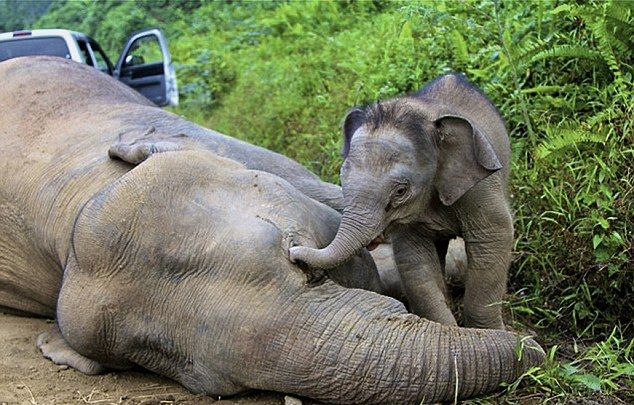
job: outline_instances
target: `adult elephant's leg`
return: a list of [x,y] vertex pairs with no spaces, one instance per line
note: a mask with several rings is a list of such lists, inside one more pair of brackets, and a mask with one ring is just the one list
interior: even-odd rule
[[105,369],[102,365],[95,361],[83,356],[75,351],[66,341],[62,335],[57,324],[55,324],[50,331],[40,334],[36,344],[44,356],[59,365],[67,365],[83,373],[91,375],[103,373]]
[[401,277],[411,311],[419,316],[447,325],[456,325],[456,321],[449,308],[447,301],[446,287],[442,273],[442,269],[437,250],[433,241],[417,232],[412,226],[405,230],[398,232],[392,236],[396,264]]
[[[101,268],[95,271],[80,268],[75,253],[75,249],[85,249],[84,240],[73,235],[73,252],[69,256],[64,273],[64,278],[58,301],[55,326],[52,330],[39,336],[37,345],[45,356],[57,364],[66,364],[86,374],[97,374],[109,369],[127,369],[133,367],[134,363],[119,355],[116,348],[128,314],[133,306],[126,307],[118,302],[123,295],[130,294],[119,290],[131,283],[112,284],[110,278],[100,273]],[[97,257],[99,251],[91,244],[91,252]],[[136,296],[143,296],[142,292],[135,290]]]

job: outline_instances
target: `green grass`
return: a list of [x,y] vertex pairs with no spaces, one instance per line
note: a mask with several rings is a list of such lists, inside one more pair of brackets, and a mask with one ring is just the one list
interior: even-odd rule
[[634,346],[634,340],[624,338],[620,330],[614,328],[611,334],[603,341],[587,346],[583,346],[575,342],[568,346],[552,346],[547,353],[547,360],[543,366],[530,368],[522,377],[512,384],[506,385],[502,391],[494,395],[464,402],[468,404],[507,403],[513,404],[540,403],[567,403],[575,401],[593,399],[599,403],[612,402],[631,403],[634,399],[634,362],[632,357]]

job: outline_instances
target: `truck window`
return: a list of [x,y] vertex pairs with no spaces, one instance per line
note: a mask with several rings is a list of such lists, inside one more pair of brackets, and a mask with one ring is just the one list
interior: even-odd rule
[[163,56],[158,39],[154,36],[146,36],[138,39],[133,43],[128,52],[128,54],[123,66],[128,67],[144,64],[162,63]]
[[79,46],[80,52],[80,54],[83,60],[83,62],[90,66],[94,66],[94,64],[89,50],[86,42],[82,40],[78,40],[77,42]]
[[88,45],[92,51],[96,61],[97,66],[96,67],[103,72],[112,75],[110,63],[102,49],[95,42],[91,41]]
[[70,59],[70,53],[68,48],[64,39],[59,37],[34,37],[28,38],[13,39],[4,41],[0,41],[0,61],[22,56],[37,55],[45,55],[58,56]]

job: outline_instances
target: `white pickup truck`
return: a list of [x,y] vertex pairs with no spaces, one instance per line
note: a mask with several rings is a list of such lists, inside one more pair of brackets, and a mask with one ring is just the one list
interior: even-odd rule
[[16,57],[34,55],[48,55],[61,57],[92,66],[132,87],[159,106],[178,105],[178,92],[175,73],[165,36],[158,27],[135,32],[127,40],[122,52],[114,66],[96,41],[82,33],[61,29],[43,29],[0,33],[0,62]]

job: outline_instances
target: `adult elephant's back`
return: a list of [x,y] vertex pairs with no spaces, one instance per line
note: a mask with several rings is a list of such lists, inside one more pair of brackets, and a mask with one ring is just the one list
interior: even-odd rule
[[54,57],[29,57],[13,59],[0,63],[0,309],[46,316],[53,316],[64,267],[70,248],[70,238],[74,220],[84,203],[96,192],[130,169],[127,165],[108,160],[106,152],[109,144],[115,141],[119,130],[116,117],[132,105],[152,106],[149,102],[132,90],[90,67]]

